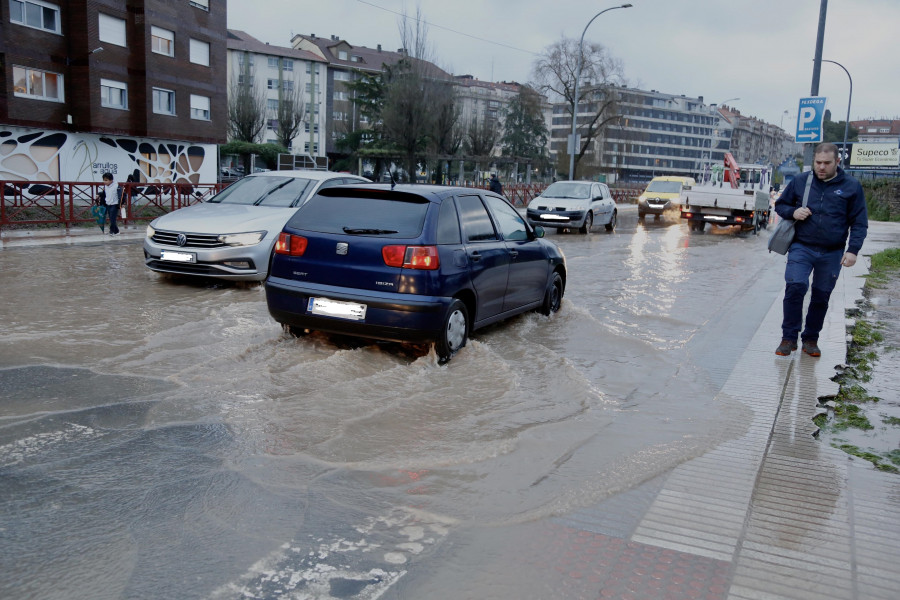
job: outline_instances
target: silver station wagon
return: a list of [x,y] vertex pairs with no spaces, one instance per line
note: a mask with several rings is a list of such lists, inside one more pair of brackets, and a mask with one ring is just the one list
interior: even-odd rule
[[149,224],[143,245],[146,267],[158,272],[201,276],[232,280],[262,281],[266,278],[275,243],[285,224],[312,195],[321,189],[349,183],[365,183],[367,179],[354,175],[324,171],[296,170],[257,173],[244,177],[205,202],[180,209],[159,217]]

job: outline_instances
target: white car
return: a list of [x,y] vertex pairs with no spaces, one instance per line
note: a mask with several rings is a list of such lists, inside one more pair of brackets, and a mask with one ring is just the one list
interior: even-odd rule
[[561,181],[553,183],[527,205],[526,218],[531,225],[560,230],[569,229],[577,229],[582,233],[588,233],[595,224],[603,224],[607,231],[614,231],[617,221],[617,210],[615,202],[606,184],[587,181]]
[[261,281],[266,278],[274,246],[283,227],[305,201],[320,189],[350,183],[367,183],[367,179],[355,175],[314,170],[257,172],[242,178],[205,202],[180,209],[161,216],[149,224],[143,245],[146,267],[158,272],[203,276],[223,279]]

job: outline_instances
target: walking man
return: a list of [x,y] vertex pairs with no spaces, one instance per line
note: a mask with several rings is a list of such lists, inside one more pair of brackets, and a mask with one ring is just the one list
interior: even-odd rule
[[[815,148],[813,170],[793,178],[775,204],[775,210],[781,218],[795,220],[795,238],[789,250],[785,275],[786,286],[783,307],[782,340],[775,353],[785,357],[797,348],[798,334],[801,339],[803,352],[816,358],[821,355],[817,342],[827,312],[830,295],[834,288],[842,266],[853,267],[867,233],[868,224],[865,197],[860,183],[838,166],[838,147],[831,143],[822,143]],[[810,284],[812,274],[812,290],[804,327],[801,334],[803,303]],[[801,205],[808,178],[812,178],[806,207]]]

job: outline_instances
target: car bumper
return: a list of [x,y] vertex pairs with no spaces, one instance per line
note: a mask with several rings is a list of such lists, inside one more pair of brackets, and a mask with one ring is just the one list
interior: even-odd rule
[[586,218],[587,211],[541,211],[528,209],[526,213],[526,218],[532,226],[541,226],[545,228],[551,227],[560,228],[577,228],[583,226]]
[[[143,245],[145,264],[150,269],[158,272],[209,277],[231,280],[256,281],[263,281],[267,274],[272,245],[267,239],[253,246],[229,246],[214,248],[181,247],[159,245],[149,238],[145,238]],[[164,251],[192,256],[192,261],[182,261],[164,260],[163,255]]]
[[648,201],[638,201],[638,208],[640,213],[661,214],[668,210],[672,209],[674,205],[672,201],[668,200]]
[[[271,276],[265,283],[266,299],[270,314],[279,323],[300,328],[391,341],[422,343],[436,340],[441,329],[445,312],[454,299],[450,298],[358,290],[331,286],[311,284]],[[359,320],[312,314],[309,310],[310,298],[323,298],[336,301],[362,304],[366,306],[365,318]]]

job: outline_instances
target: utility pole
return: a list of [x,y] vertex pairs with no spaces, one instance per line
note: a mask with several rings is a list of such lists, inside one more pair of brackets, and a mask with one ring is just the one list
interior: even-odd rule
[[[825,25],[827,9],[827,0],[821,0],[819,20],[816,45],[811,90],[811,96],[815,97],[819,95],[819,86],[823,49]],[[804,170],[811,169],[814,159],[814,150],[815,144],[809,143],[805,145],[804,156]]]

